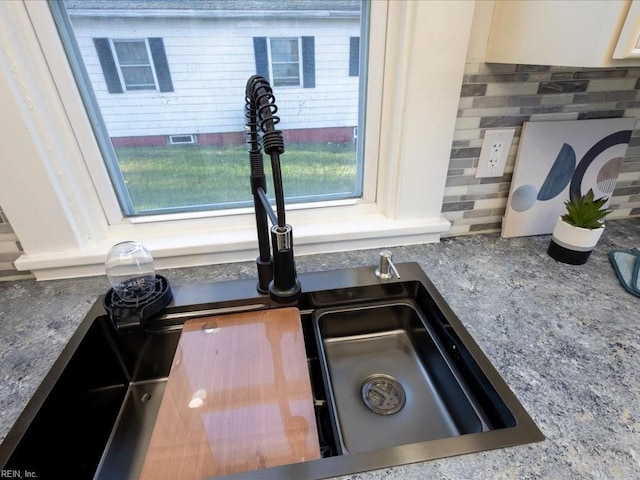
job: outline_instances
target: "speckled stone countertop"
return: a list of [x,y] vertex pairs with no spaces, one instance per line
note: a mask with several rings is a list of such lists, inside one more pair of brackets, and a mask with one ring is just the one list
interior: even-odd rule
[[[640,299],[622,289],[607,258],[609,249],[640,247],[640,218],[609,221],[605,233],[586,266],[572,266],[558,263],[546,255],[549,235],[504,240],[496,234],[450,238],[439,243],[393,248],[395,262],[414,261],[419,263],[547,437],[544,442],[346,476],[348,480],[413,479],[520,479],[533,478],[572,479],[579,478],[612,479],[640,478]],[[28,280],[0,283],[0,440],[5,436],[95,299],[108,288],[104,276],[86,279],[39,282]],[[163,271],[173,284],[255,277],[255,265],[245,263]],[[377,250],[298,257],[298,272],[325,270],[377,264]]]

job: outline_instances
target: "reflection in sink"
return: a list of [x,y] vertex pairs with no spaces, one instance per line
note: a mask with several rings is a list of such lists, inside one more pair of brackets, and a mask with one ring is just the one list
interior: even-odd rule
[[452,364],[448,362],[441,346],[413,303],[405,301],[345,309],[321,310],[314,314],[314,321],[327,374],[327,385],[336,419],[337,435],[343,453],[354,453],[483,431],[483,425],[478,412],[460,381]]
[[[522,444],[542,440],[543,435],[418,264],[410,263],[396,265],[403,278],[383,281],[375,276],[373,267],[300,274],[303,291],[298,302],[313,393],[321,459],[263,469],[225,477],[237,479],[284,480],[320,479],[444,457]],[[254,279],[172,287],[174,299],[161,315],[144,326],[116,332],[99,298],[93,306],[0,446],[0,469],[36,472],[39,478],[59,478],[62,464],[68,478],[137,479],[141,470],[183,324],[187,319],[282,307],[256,292]],[[385,374],[369,384],[371,406],[380,408],[388,415],[379,415],[368,410],[361,398],[363,383],[371,374]],[[400,388],[405,393],[404,406],[393,412],[402,402]],[[388,377],[401,382],[398,388]],[[317,332],[325,341],[317,341]]]

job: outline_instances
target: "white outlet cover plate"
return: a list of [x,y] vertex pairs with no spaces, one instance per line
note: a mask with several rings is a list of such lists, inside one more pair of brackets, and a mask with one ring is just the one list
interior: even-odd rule
[[[480,178],[500,177],[504,175],[506,165],[515,130],[514,128],[509,129],[491,130],[486,130],[482,146],[475,177]],[[501,145],[496,156],[491,149],[497,145]]]

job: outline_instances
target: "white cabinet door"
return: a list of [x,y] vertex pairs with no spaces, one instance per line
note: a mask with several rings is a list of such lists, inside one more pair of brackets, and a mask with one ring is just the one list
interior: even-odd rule
[[633,0],[631,4],[621,31],[617,45],[612,58],[619,59],[630,59],[628,58],[640,59],[640,0]]
[[[639,15],[638,11],[640,0],[567,0],[497,0],[495,4],[485,58],[486,62],[589,67],[640,66],[640,46],[638,42]],[[614,56],[617,45],[622,42],[621,33],[623,27],[629,30],[631,50],[636,50],[637,56],[627,54]]]

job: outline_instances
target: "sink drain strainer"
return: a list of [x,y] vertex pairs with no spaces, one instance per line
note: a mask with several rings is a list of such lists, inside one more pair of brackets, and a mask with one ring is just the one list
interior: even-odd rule
[[382,374],[375,374],[366,378],[362,385],[361,390],[362,399],[367,407],[376,414],[383,415],[389,415],[397,413],[404,407],[406,399],[405,393],[401,384],[394,378],[388,375]]

